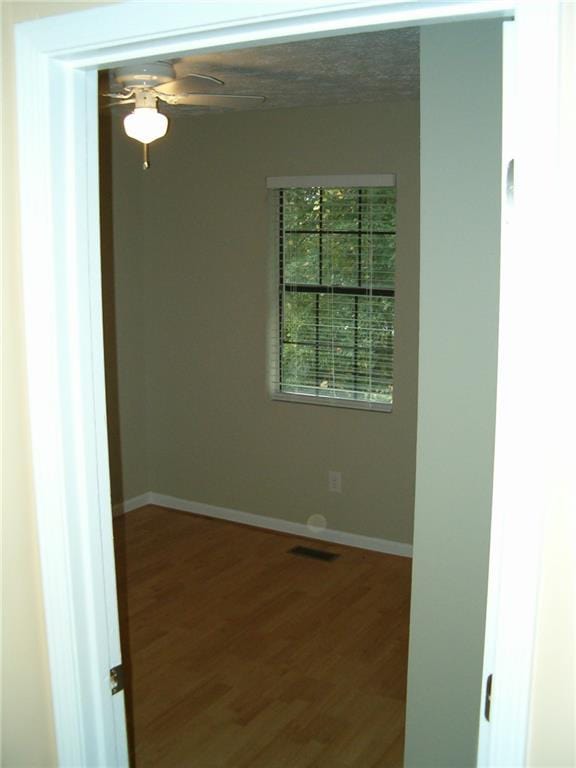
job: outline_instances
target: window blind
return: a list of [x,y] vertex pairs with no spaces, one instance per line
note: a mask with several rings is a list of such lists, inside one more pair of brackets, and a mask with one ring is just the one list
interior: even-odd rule
[[396,235],[396,188],[391,186],[295,186],[277,189],[275,201],[278,261],[278,323],[275,390],[278,394],[339,401],[368,406],[391,406],[393,398],[394,298]]

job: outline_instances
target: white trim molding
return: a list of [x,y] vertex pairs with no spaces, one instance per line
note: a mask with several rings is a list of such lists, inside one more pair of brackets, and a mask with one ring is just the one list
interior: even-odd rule
[[113,517],[118,517],[147,505],[155,503],[151,499],[151,495],[150,491],[145,493],[131,498],[126,501],[114,504],[112,508]]
[[268,189],[304,188],[317,187],[333,188],[340,187],[396,187],[396,175],[392,173],[386,174],[346,174],[291,176],[267,177],[266,181]]
[[132,498],[117,506],[121,514],[138,509],[147,505],[153,505],[188,513],[228,521],[316,540],[339,544],[402,557],[412,557],[412,546],[406,543],[337,530],[312,528],[304,523],[298,523],[281,519],[183,499],[153,492],[149,492],[140,496]]
[[[573,175],[559,141],[561,69],[560,65],[561,3],[556,0],[519,2],[514,25],[507,25],[505,55],[503,199],[497,392],[490,564],[484,668],[484,678],[493,674],[490,721],[481,720],[478,765],[493,768],[514,768],[527,765],[531,724],[532,676],[538,616],[538,603],[545,524],[568,500],[567,478],[573,478],[573,468],[568,469],[574,446],[574,365],[570,350],[574,323],[574,251],[571,215]],[[534,394],[526,384],[533,375],[534,350],[544,350],[547,385],[551,393],[545,409],[533,409]],[[538,307],[538,317],[546,317],[546,323],[536,320],[532,297],[539,294],[541,254],[546,253],[546,301]],[[536,220],[548,222],[544,229],[532,226]],[[543,196],[533,194],[536,187],[547,191]],[[540,94],[536,111],[533,106],[535,93]],[[514,161],[510,174],[506,173],[510,159]]]

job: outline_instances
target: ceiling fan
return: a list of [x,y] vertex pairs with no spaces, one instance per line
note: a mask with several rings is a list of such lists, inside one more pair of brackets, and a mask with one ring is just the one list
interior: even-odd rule
[[172,64],[168,62],[155,62],[157,63],[126,66],[111,71],[111,91],[101,95],[113,100],[104,106],[111,107],[135,104],[133,111],[124,118],[124,128],[127,135],[143,144],[144,150],[144,169],[149,168],[148,145],[166,134],[168,126],[168,117],[157,109],[159,100],[171,106],[182,105],[233,108],[242,108],[266,101],[264,96],[198,92],[198,88],[207,84],[220,87],[224,85],[224,81],[212,76],[192,72],[178,78]]

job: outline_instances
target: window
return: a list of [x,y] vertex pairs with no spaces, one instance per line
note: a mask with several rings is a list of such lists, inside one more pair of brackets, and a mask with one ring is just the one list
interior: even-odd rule
[[268,186],[274,188],[276,219],[276,242],[278,265],[278,304],[274,397],[357,407],[390,410],[393,402],[394,289],[396,238],[396,191],[394,175],[369,175],[356,177],[305,177],[268,179]]

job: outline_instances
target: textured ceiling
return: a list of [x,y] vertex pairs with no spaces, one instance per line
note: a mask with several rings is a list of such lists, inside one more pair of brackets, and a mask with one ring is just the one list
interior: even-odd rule
[[[404,99],[417,99],[419,95],[419,30],[414,28],[340,36],[214,53],[204,53],[182,58],[173,62],[177,75],[181,77],[190,72],[212,75],[224,81],[224,86],[200,86],[194,91],[203,92],[264,95],[267,100],[248,109],[271,109],[346,104]],[[200,107],[170,107],[163,105],[162,110],[174,115],[188,115],[217,110]]]

